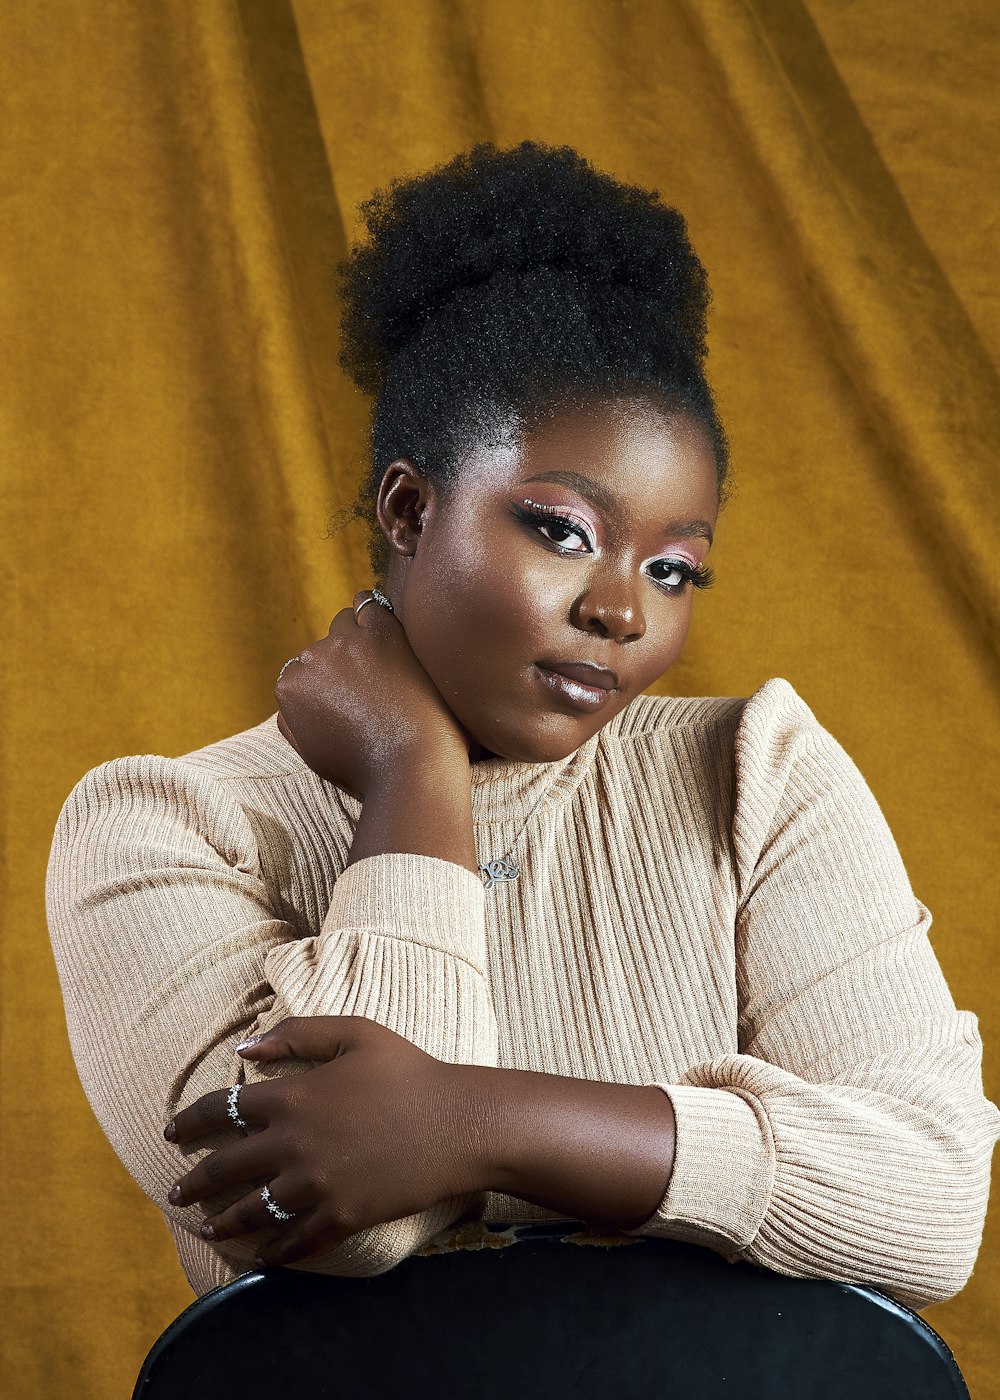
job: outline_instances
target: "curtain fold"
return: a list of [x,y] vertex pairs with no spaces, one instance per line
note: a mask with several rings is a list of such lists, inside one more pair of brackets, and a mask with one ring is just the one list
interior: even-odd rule
[[[257,723],[272,711],[276,672],[371,581],[362,530],[329,531],[331,513],[351,500],[364,465],[369,407],[339,371],[334,269],[359,229],[357,203],[393,178],[423,171],[481,140],[566,142],[618,177],[655,188],[684,212],[713,286],[709,368],[733,445],[737,488],[712,549],[718,584],[698,601],[685,655],[655,689],[685,694],[748,694],[770,676],[785,675],[856,760],[887,814],[919,896],[936,914],[931,937],[958,1004],[978,1013],[986,1046],[986,1091],[998,1099],[1000,1005],[994,981],[1000,889],[993,838],[1000,763],[997,717],[998,287],[995,241],[1000,11],[989,1],[892,0],[492,0],[201,0],[195,5],[55,0],[8,6],[0,17],[0,313],[5,349],[0,395],[3,617],[2,670],[0,1132],[3,1143],[3,1374],[19,1394],[128,1395],[148,1346],[192,1299],[159,1214],[126,1174],[102,1136],[75,1076],[45,924],[43,878],[55,819],[72,785],[98,761],[131,753],[180,754]],[[1000,1258],[994,1207],[974,1277],[962,1295],[928,1315],[958,1355],[973,1393],[989,1393],[1000,1358]]]
[[[241,311],[234,357],[245,362],[250,351],[255,396],[263,438],[259,462],[247,466],[269,474],[268,494],[285,515],[285,532],[291,540],[317,536],[317,524],[330,513],[331,453],[303,328],[302,292],[288,244],[294,239],[295,210],[279,208],[274,167],[258,105],[238,3],[191,6],[183,12],[192,77],[202,98],[201,129],[192,143],[191,160],[200,165],[199,183],[214,194],[209,219],[230,264],[234,295]],[[337,585],[339,572],[334,551],[307,551],[294,563],[305,611],[311,615],[310,599],[321,599]],[[344,251],[330,247],[327,257]]]
[[996,456],[1000,435],[1000,380],[971,320],[923,241],[805,5],[794,0],[686,0],[691,24],[723,82],[735,125],[781,219],[830,336],[832,350],[849,375],[856,397],[868,407],[883,449],[885,467],[902,508],[915,510],[917,531],[942,538],[956,566],[965,599],[993,647],[1000,632],[1000,572],[995,537],[981,528],[982,504],[996,499]]

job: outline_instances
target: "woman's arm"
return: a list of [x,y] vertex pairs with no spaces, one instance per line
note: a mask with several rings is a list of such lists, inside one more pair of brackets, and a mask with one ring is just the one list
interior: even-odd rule
[[957,1010],[927,936],[930,915],[915,899],[885,819],[856,767],[785,682],[772,682],[747,704],[737,738],[737,799],[733,829],[741,896],[736,936],[741,1050],[691,1067],[677,1083],[625,1087],[521,1071],[455,1068],[485,1125],[482,1187],[533,1200],[549,1209],[634,1232],[683,1239],[791,1276],[827,1278],[878,1286],[916,1308],[946,1299],[964,1287],[977,1257],[986,1209],[992,1149],[1000,1132],[1000,1111],[983,1095],[976,1016]]
[[1000,1131],[1000,1112],[983,1094],[977,1017],[956,1007],[927,936],[930,917],[913,895],[901,858],[878,804],[852,761],[784,681],[773,681],[746,704],[737,733],[733,839],[740,898],[735,930],[740,1052],[690,1067],[679,1084],[662,1084],[676,1118],[676,1154],[670,1184],[656,1212],[639,1232],[691,1240],[789,1275],[824,1277],[879,1286],[915,1307],[942,1300],[962,1289],[977,1258],[987,1204],[991,1154]]
[[[442,1060],[496,1064],[497,1031],[485,981],[485,894],[476,863],[468,768],[427,750],[418,764],[399,766],[365,796],[346,867],[336,882],[329,912],[317,939],[285,940],[266,955],[265,972],[278,997],[255,1024],[254,1034],[270,1028],[289,1015],[362,1015],[381,1022]],[[248,1066],[248,1082],[275,1070]]]
[[[181,1262],[205,1275],[201,1287],[248,1269],[262,1231],[208,1246],[197,1233],[204,1215],[237,1199],[241,1191],[178,1212],[166,1205],[167,1192],[183,1170],[236,1138],[235,1128],[207,1137],[185,1159],[161,1136],[164,1123],[182,1107],[227,1084],[304,1071],[300,1062],[247,1065],[234,1052],[237,1041],[291,1016],[355,1014],[379,1021],[443,1060],[496,1064],[497,1030],[485,980],[484,891],[481,878],[461,863],[467,853],[458,834],[445,832],[441,792],[456,786],[432,764],[394,793],[401,810],[418,817],[419,843],[443,837],[442,856],[400,850],[358,859],[341,873],[319,935],[302,940],[272,906],[263,880],[255,831],[225,782],[168,757],[138,756],[103,763],[85,776],[68,797],[56,826],[47,874],[46,895],[51,940],[64,995],[71,1044],[84,1089],[119,1158],[147,1195],[179,1223]],[[369,1230],[299,1266],[332,1273],[369,1274],[388,1269],[461,1214],[468,1201],[446,1201],[434,1210]],[[206,1257],[213,1249],[225,1267],[215,1271]],[[377,798],[368,823],[379,821]],[[457,805],[448,820],[460,825]]]

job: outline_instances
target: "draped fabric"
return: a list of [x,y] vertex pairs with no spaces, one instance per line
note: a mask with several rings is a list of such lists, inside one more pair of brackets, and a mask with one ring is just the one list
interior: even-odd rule
[[[271,714],[276,670],[371,582],[361,530],[330,531],[331,514],[351,498],[364,461],[367,406],[338,370],[333,268],[358,230],[357,203],[393,177],[422,171],[480,140],[568,143],[619,177],[657,189],[684,212],[714,288],[709,367],[732,443],[738,485],[712,549],[718,585],[698,600],[686,654],[656,688],[660,693],[747,695],[769,676],[786,676],[861,767],[891,823],[918,895],[936,914],[932,940],[958,1005],[977,1011],[986,1046],[985,1089],[996,1100],[1000,1059],[994,797],[1000,783],[997,693],[998,285],[995,243],[1000,12],[989,0],[913,0],[361,0],[202,0],[193,5],[57,0],[9,5],[0,20],[3,377],[3,1072],[1,1076],[4,1374],[21,1394],[127,1394],[150,1343],[192,1299],[160,1216],[115,1158],[84,1099],[70,1055],[43,905],[44,869],[57,813],[76,779],[106,757],[184,753]],[[1000,1365],[1000,1258],[994,1209],[971,1283],[929,1314],[979,1394]]]

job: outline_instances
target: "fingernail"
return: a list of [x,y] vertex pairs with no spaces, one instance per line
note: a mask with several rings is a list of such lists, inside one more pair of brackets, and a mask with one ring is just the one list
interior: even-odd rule
[[168,1201],[174,1205],[179,1204],[182,1198],[182,1192],[179,1185],[174,1185],[168,1194]]
[[203,1238],[210,1240],[215,1238],[215,1230],[213,1226],[207,1222],[202,1225],[200,1232]]
[[266,1267],[266,1261],[260,1256],[258,1255],[253,1257],[252,1263],[255,1268],[262,1268]]
[[236,1047],[237,1051],[244,1050],[257,1044],[264,1038],[263,1034],[258,1034],[239,1042]]
[[164,1138],[172,1141],[176,1136],[176,1124],[172,1119],[165,1127],[163,1131]]

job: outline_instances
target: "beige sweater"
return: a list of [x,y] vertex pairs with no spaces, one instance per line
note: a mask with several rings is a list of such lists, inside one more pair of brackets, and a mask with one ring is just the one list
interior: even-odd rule
[[[516,846],[522,878],[489,888],[463,866],[433,857],[391,852],[346,865],[361,802],[313,773],[279,734],[275,718],[179,758],[145,755],[113,759],[85,774],[68,797],[56,825],[45,894],[74,1060],[92,1108],[125,1168],[166,1215],[188,1280],[199,1294],[244,1272],[268,1230],[209,1245],[196,1233],[204,1216],[245,1195],[246,1187],[178,1211],[165,1202],[170,1184],[236,1130],[201,1139],[185,1163],[161,1130],[177,1109],[220,1087],[309,1069],[297,1060],[256,1067],[233,1053],[237,1041],[290,1015],[351,1014],[374,1018],[445,1061],[539,1070],[602,1081],[661,1086],[677,1114],[676,1161],[657,1212],[632,1234],[682,1238],[786,1274],[875,1284],[916,1308],[952,1295],[968,1280],[980,1244],[1000,1112],[983,1094],[977,1016],[957,1010],[928,939],[930,915],[914,896],[884,817],[854,764],[784,680],[771,680],[748,700],[639,697],[568,758],[543,765],[494,759],[471,766],[474,831],[480,862],[504,854],[539,796],[545,795]],[[364,1231],[295,1267],[356,1276],[384,1272],[470,1215],[496,1221],[567,1218],[503,1194],[484,1193]]]

